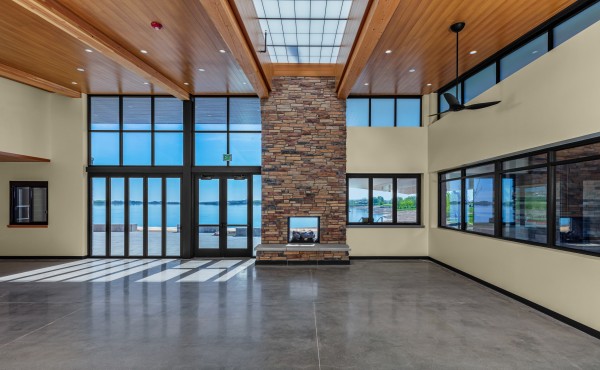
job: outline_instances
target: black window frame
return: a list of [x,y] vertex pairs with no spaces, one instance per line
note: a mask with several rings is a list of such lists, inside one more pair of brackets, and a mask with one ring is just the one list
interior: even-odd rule
[[[48,181],[9,181],[10,200],[9,215],[9,226],[48,226],[49,222],[49,194]],[[34,205],[33,198],[33,188],[46,188],[46,222],[36,222],[32,221],[26,222],[17,222],[14,210],[17,203],[16,196],[16,188],[22,188],[26,187],[30,188],[29,199],[30,215],[33,215],[33,209]]]
[[457,97],[464,105],[464,88],[463,83],[469,78],[493,64],[496,66],[496,84],[502,81],[500,71],[500,63],[501,59],[544,34],[548,34],[547,54],[560,45],[554,45],[554,28],[569,20],[600,1],[600,0],[580,0],[572,4],[554,16],[528,32],[513,42],[478,64],[458,77],[458,81],[454,79],[436,90],[437,96],[437,108],[439,113],[440,111],[442,97],[441,93],[456,85],[456,83],[460,84],[462,89],[461,96]]
[[[371,95],[352,95],[347,97],[347,100],[358,99],[368,99],[368,126],[346,126],[349,127],[377,127],[381,128],[400,127],[404,128],[423,127],[423,101],[422,96],[418,95],[379,95],[375,96]],[[371,105],[372,100],[376,100],[379,99],[394,99],[394,126],[372,126],[371,109],[372,103]],[[418,98],[419,102],[419,126],[404,126],[402,125],[398,126],[398,107],[397,100],[413,100]]]
[[[351,226],[370,226],[374,227],[397,226],[422,226],[422,174],[417,173],[395,174],[346,174],[346,225]],[[415,179],[417,183],[417,196],[416,222],[412,223],[404,222],[398,222],[397,215],[397,179]],[[374,222],[373,217],[373,178],[388,178],[392,179],[393,186],[392,193],[392,222],[385,223],[379,222]],[[349,180],[353,178],[362,178],[368,180],[369,187],[368,192],[369,193],[368,202],[369,211],[368,222],[351,222],[349,218]]]
[[[600,137],[579,140],[563,144],[550,145],[543,149],[534,149],[517,154],[479,162],[438,172],[438,199],[437,204],[438,218],[437,222],[438,228],[499,239],[527,245],[531,245],[563,251],[600,257],[600,251],[596,252],[565,247],[556,245],[556,221],[557,217],[556,210],[556,166],[595,160],[600,160],[600,154],[586,155],[564,160],[556,160],[556,153],[562,150],[600,143]],[[503,192],[502,181],[503,175],[508,173],[534,169],[545,168],[547,173],[546,192],[546,243],[503,236],[502,203],[502,196]],[[465,199],[466,177],[478,177],[482,174],[466,176],[466,169],[480,166],[494,164],[495,168],[494,175],[494,235],[466,230]],[[460,179],[463,195],[461,199],[461,207],[463,211],[461,215],[460,228],[453,228],[442,225],[442,218],[444,214],[442,211],[441,192],[443,182],[456,180]],[[545,154],[547,159],[545,163],[533,164],[506,169],[502,167],[502,162],[534,156]],[[460,170],[461,177],[445,180],[443,175]]]

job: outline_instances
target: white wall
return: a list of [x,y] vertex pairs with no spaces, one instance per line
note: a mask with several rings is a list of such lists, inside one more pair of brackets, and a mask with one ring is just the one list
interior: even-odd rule
[[[414,173],[420,173],[427,174],[427,128],[384,128],[362,127],[347,127],[347,173],[351,174],[362,173],[387,173],[391,174]],[[428,233],[426,228],[355,228],[349,227],[347,231],[347,242],[352,249],[351,256],[427,256]],[[428,183],[423,178],[422,193],[422,215],[423,223],[427,226],[428,214]]]
[[429,242],[430,256],[459,269],[596,329],[600,331],[600,290],[597,285],[600,280],[600,258],[587,256],[436,228],[437,222],[437,171],[586,135],[596,134],[600,129],[600,89],[600,74],[598,70],[600,61],[600,22],[498,84],[473,101],[503,100],[501,104],[484,110],[451,113],[429,127],[429,152],[431,223]]
[[[50,158],[51,163],[0,163],[0,226],[0,256],[82,256],[87,254],[86,242],[87,202],[85,165],[86,161],[86,133],[85,98],[77,99],[68,98],[9,81],[0,79],[0,104],[4,103],[3,96],[11,100],[10,110],[3,111],[0,126],[0,151]],[[9,221],[9,181],[49,181],[49,228],[7,228]],[[20,127],[15,129],[12,125]]]

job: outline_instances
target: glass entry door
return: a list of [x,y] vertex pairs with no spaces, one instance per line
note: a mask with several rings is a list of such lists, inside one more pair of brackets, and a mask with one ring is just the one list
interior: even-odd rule
[[252,237],[253,231],[251,223],[252,213],[251,184],[247,175],[231,175],[199,175],[196,180],[196,193],[197,197],[196,208],[197,226],[195,256],[220,257],[252,257]]

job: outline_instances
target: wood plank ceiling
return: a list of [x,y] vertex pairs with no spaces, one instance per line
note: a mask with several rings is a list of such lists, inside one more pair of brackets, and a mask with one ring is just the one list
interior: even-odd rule
[[[449,26],[458,21],[465,21],[467,25],[460,35],[460,73],[467,71],[559,12],[575,2],[574,0],[505,0],[499,1],[485,0],[402,0],[387,27],[363,71],[351,90],[351,94],[381,94],[420,95],[432,92],[452,81],[455,75],[455,35],[449,31]],[[474,56],[468,53],[472,50],[478,50]],[[391,50],[391,54],[386,54],[385,50]],[[433,86],[427,87],[428,82]],[[414,68],[415,72],[408,72]]]
[[[480,0],[400,0],[390,21],[361,72],[356,74],[347,90],[352,94],[424,94],[433,91],[454,79],[454,36],[447,27],[455,21],[467,21],[467,27],[461,34],[461,73],[471,68],[568,6],[576,0]],[[202,5],[204,0],[44,0],[62,5],[172,82],[191,94],[256,94],[251,82],[256,80],[256,75],[249,79],[232,52]],[[0,28],[0,65],[6,70],[16,69],[74,91],[95,94],[166,94],[165,90],[148,82],[145,78],[97,51],[89,53],[84,50],[90,47],[12,1],[0,0]],[[258,53],[264,42],[252,0],[210,0],[217,4],[229,4],[241,27],[245,40],[255,54],[252,59],[260,66],[260,74],[268,87],[273,74],[293,73],[294,67],[271,65],[268,53]],[[389,0],[354,0],[336,67],[321,67],[322,73],[335,74],[338,80],[356,52],[357,35],[370,30],[364,27],[364,15],[373,4],[384,4]],[[160,21],[165,27],[157,32],[150,27],[150,21]],[[468,55],[469,50],[478,50],[477,55]],[[306,70],[307,66],[299,66],[306,75]]]

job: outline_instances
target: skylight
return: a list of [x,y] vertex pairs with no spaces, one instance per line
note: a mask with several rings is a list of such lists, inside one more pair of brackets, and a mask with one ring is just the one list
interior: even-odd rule
[[253,0],[263,32],[267,32],[266,44],[272,62],[277,63],[335,63],[338,55],[352,3],[352,0]]

